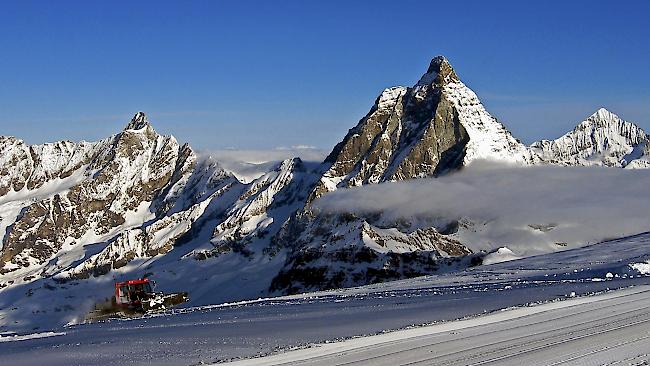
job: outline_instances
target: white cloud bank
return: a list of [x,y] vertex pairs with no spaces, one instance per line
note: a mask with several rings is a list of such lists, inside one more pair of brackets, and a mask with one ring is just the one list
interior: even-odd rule
[[650,171],[609,168],[557,167],[514,167],[485,162],[476,162],[463,170],[437,179],[422,179],[341,190],[328,194],[315,203],[316,207],[329,212],[353,212],[361,215],[382,212],[385,220],[420,217],[450,220],[466,219],[474,224],[468,228],[461,227],[459,238],[473,250],[490,249],[506,246],[522,256],[563,249],[558,243],[568,243],[568,247],[596,242],[606,239],[650,231]]
[[210,156],[220,163],[224,169],[234,174],[237,178],[246,183],[258,178],[275,167],[280,162],[284,160],[296,157],[300,158],[305,162],[322,162],[326,156],[326,152],[312,146],[302,145],[288,147],[279,147],[272,149],[265,150],[239,149],[226,149],[199,151],[200,155],[205,156]]

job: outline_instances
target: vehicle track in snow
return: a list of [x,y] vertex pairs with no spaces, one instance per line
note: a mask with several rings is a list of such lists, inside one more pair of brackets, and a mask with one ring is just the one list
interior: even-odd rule
[[[459,322],[453,322],[427,327],[430,331],[417,336],[400,338],[400,332],[357,340],[348,341],[332,347],[336,351],[311,357],[308,350],[299,351],[305,355],[302,359],[294,353],[236,363],[240,365],[344,366],[383,365],[437,365],[444,366],[467,365],[545,365],[602,364],[609,356],[613,361],[628,359],[639,365],[648,361],[648,355],[642,350],[650,350],[650,289],[621,290],[616,296],[595,296],[591,302],[580,302],[570,305],[574,300],[567,301],[566,307],[547,304],[527,309],[517,309]],[[493,322],[488,318],[505,316],[503,320]],[[435,328],[451,328],[441,332]],[[515,315],[511,317],[506,316],[509,311]],[[526,314],[526,310],[531,310],[533,314]],[[514,314],[524,312],[522,316]]]
[[[363,361],[378,360],[388,356],[392,357],[411,352],[415,352],[430,348],[439,346],[457,341],[457,339],[449,339],[437,342],[433,339],[441,337],[438,333],[433,335],[423,337],[419,340],[426,343],[430,338],[433,343],[428,343],[424,345],[404,349],[388,354],[383,354],[365,359]],[[610,308],[610,304],[603,304],[602,306],[588,309],[558,317],[554,320],[559,320],[564,319],[568,320],[584,314],[591,314],[604,308]],[[541,320],[530,323],[518,325],[508,329],[512,332],[520,329],[543,324],[549,322],[546,320]],[[503,330],[492,330],[481,334],[481,336],[487,336],[501,332]],[[337,363],[337,366],[343,366],[352,365],[359,362],[357,361],[351,361],[346,363]],[[619,306],[623,305],[636,304],[637,300],[633,299],[619,304]],[[406,338],[406,340],[395,342],[407,344],[412,341]],[[638,309],[636,309],[625,312],[625,314],[634,313],[638,312]],[[629,297],[637,294],[628,294],[626,295],[622,295],[621,298]],[[579,324],[575,326],[590,324],[590,322],[584,322]],[[374,345],[369,347],[365,347],[366,350],[376,348]],[[552,332],[553,331],[547,331],[536,334],[539,335]],[[622,314],[616,314],[607,318],[613,318]],[[355,352],[359,352],[361,350],[355,350]],[[565,327],[566,328],[574,327],[573,326]]]

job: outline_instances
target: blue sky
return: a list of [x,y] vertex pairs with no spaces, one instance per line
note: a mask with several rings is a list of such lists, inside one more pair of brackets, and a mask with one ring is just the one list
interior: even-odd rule
[[214,1],[10,1],[0,4],[0,134],[20,136],[32,144],[61,139],[97,139],[119,131],[138,109],[147,112],[158,131],[173,134],[200,149],[266,149],[280,146],[309,145],[329,150],[369,109],[383,87],[414,84],[435,55],[445,54],[466,84],[473,88],[493,114],[525,142],[559,136],[602,105],[650,131],[650,1],[318,1]]

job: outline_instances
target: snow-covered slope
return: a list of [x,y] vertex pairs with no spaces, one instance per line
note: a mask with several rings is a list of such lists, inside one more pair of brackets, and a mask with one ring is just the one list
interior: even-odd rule
[[573,166],[584,166],[599,165],[613,167],[638,168],[649,168],[648,141],[648,136],[643,130],[633,123],[625,121],[604,108],[600,109],[576,126],[576,128],[556,140],[543,140],[530,145],[536,163],[547,164],[555,164]]
[[84,278],[92,274],[96,276],[124,266],[134,259],[150,258],[171,251],[175,245],[192,239],[192,230],[206,218],[224,210],[227,205],[232,203],[235,194],[239,192],[241,184],[231,175],[222,170],[217,163],[208,160],[199,162],[193,172],[182,185],[183,189],[175,199],[175,203],[165,215],[140,226],[129,229],[121,232],[114,238],[99,252],[82,261],[68,271],[64,271],[58,274],[57,278]]
[[275,248],[271,239],[294,212],[303,208],[305,204],[309,190],[313,186],[317,176],[298,158],[285,160],[268,173],[250,183],[242,193],[238,199],[225,214],[225,218],[214,230],[211,242],[215,248],[201,254],[209,257],[230,252],[238,252],[245,256],[275,254],[282,248]]
[[[423,365],[479,363],[529,365],[534,358],[544,364],[555,362],[563,364],[641,364],[648,359],[647,322],[650,310],[650,277],[639,272],[635,264],[649,261],[650,236],[646,233],[580,248],[457,272],[353,288],[174,310],[128,320],[116,320],[36,330],[28,328],[14,334],[0,330],[0,365],[42,365],[45,359],[48,365],[104,365],[118,362],[131,365],[197,365],[253,357],[242,365],[275,365],[292,360],[308,364],[339,365],[346,362],[363,365],[398,365],[421,360]],[[75,285],[65,289],[23,288],[22,292],[33,290],[32,299],[44,295],[73,294]],[[0,317],[11,313],[8,298],[0,295]],[[269,358],[254,358],[277,353]]]

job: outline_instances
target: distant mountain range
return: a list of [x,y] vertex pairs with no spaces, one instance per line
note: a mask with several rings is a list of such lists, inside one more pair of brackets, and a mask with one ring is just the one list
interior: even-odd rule
[[478,98],[460,79],[445,57],[437,56],[415,86],[384,89],[367,115],[352,129],[321,164],[307,164],[296,158],[286,160],[251,182],[242,182],[212,159],[199,158],[189,145],[180,146],[174,137],[158,135],[143,112],[138,112],[122,132],[98,142],[60,142],[31,146],[13,137],[0,137],[0,229],[4,233],[0,253],[0,329],[40,326],[70,321],[89,309],[95,300],[110,295],[112,279],[150,275],[169,288],[189,289],[193,304],[200,305],[277,294],[352,286],[448,271],[480,264],[485,253],[475,253],[442,227],[395,222],[378,222],[349,213],[325,214],[313,208],[314,201],[328,192],[351,187],[444,175],[483,158],[522,165],[605,166],[630,169],[650,167],[650,146],[644,130],[601,108],[562,137],[525,146],[485,109]]

